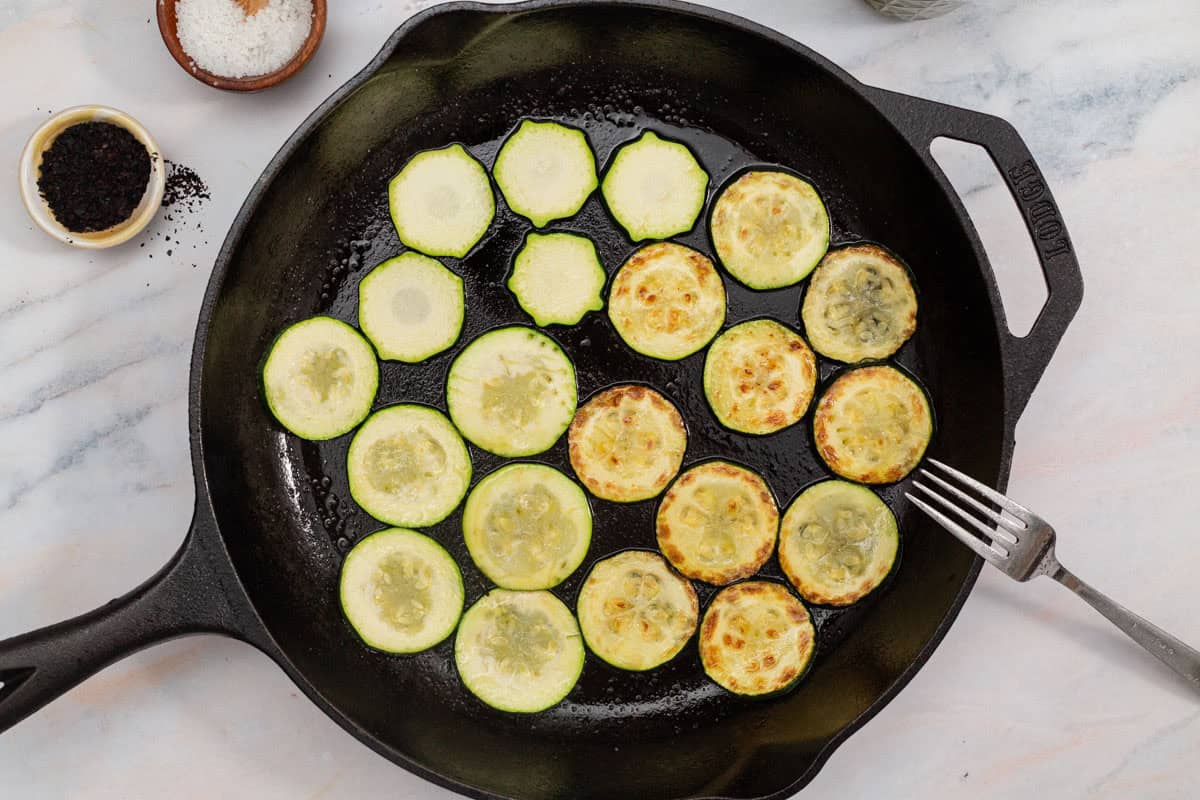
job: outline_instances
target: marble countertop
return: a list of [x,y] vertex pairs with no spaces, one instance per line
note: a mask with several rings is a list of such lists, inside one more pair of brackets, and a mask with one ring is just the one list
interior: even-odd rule
[[[318,102],[362,66],[398,24],[428,1],[337,0],[323,47],[299,78],[266,94],[240,96],[209,90],[179,71],[160,41],[150,0],[7,0],[0,9],[0,186],[0,390],[0,639],[82,612],[128,590],[158,568],[178,546],[193,506],[186,420],[188,361],[195,321],[216,251],[243,198],[284,138]],[[1086,300],[1019,426],[1010,492],[1060,528],[1060,557],[1079,575],[1183,638],[1200,644],[1196,573],[1200,558],[1193,493],[1200,478],[1200,267],[1200,6],[1193,0],[980,1],[939,21],[892,23],[856,0],[729,0],[712,3],[782,30],[841,64],[863,81],[1001,115],[1015,124],[1045,169],[1084,267]],[[1082,603],[1046,579],[1022,586],[987,570],[943,644],[906,690],[835,754],[803,797],[1074,798],[1192,798],[1200,781],[1200,700]],[[450,798],[369,751],[321,715],[272,663],[248,647],[218,637],[196,637],[152,648],[102,673],[0,738],[0,795],[27,800],[70,798]],[[126,109],[151,129],[167,156],[194,168],[210,186],[211,200],[164,215],[131,245],[100,254],[65,249],[34,229],[19,204],[14,175],[21,144],[48,112],[90,101]],[[968,147],[937,150],[983,232],[1016,326],[1028,326],[1040,303],[1038,280],[1021,223],[996,176]]]

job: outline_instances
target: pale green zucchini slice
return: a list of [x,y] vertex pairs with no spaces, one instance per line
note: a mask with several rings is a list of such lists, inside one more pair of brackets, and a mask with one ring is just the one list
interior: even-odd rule
[[458,433],[443,414],[431,408],[417,405],[395,405],[378,411],[367,420],[352,439],[347,456],[347,468],[351,495],[360,506],[373,517],[391,525],[411,527],[425,527],[441,521],[455,509],[466,493],[471,478],[471,464],[467,448]]
[[705,395],[717,419],[728,428],[750,434],[769,434],[798,422],[811,404],[817,376],[815,357],[800,335],[772,320],[761,319],[741,323],[727,330],[718,337],[707,353],[703,378]]
[[507,283],[524,311],[531,316],[536,324],[544,327],[552,324],[573,325],[578,323],[587,312],[603,308],[602,290],[606,279],[606,274],[599,260],[594,244],[585,237],[564,233],[539,234],[531,233],[516,256],[512,273]]
[[690,582],[680,576],[657,554],[644,551],[627,551],[597,562],[581,589],[577,605],[581,631],[588,647],[606,662],[618,668],[633,671],[646,671],[667,662],[677,655],[696,631],[699,613],[697,594]]
[[687,435],[682,416],[672,403],[656,391],[640,385],[619,385],[603,391],[589,399],[576,413],[568,434],[570,462],[581,482],[597,497],[616,502],[633,502],[648,499],[661,493],[678,472],[687,446]]
[[616,274],[610,290],[608,313],[613,326],[624,341],[637,352],[662,360],[679,360],[700,350],[715,336],[724,322],[726,311],[726,296],[723,282],[708,258],[697,251],[679,244],[664,242],[645,246],[629,257]]
[[746,468],[721,461],[711,461],[687,470],[675,482],[663,498],[656,516],[656,534],[659,547],[674,567],[687,577],[722,586],[755,574],[774,552],[777,538],[779,515],[775,500],[763,478]]
[[601,191],[611,214],[635,242],[647,239],[664,239],[691,230],[705,202],[709,177],[690,150],[683,144],[661,138],[650,130],[634,141],[622,145],[616,152],[602,182]]
[[464,315],[464,293],[462,280],[436,260],[414,252],[408,252],[379,264],[361,281],[359,289],[359,326],[375,346],[380,358],[411,363],[420,362],[450,347],[460,336]]
[[773,289],[796,284],[810,273],[828,249],[830,226],[827,210],[816,190],[805,181],[784,171],[752,171],[744,174],[723,190],[714,205],[710,222],[710,234],[720,260],[734,278],[753,289]]
[[922,458],[932,436],[933,424],[932,414],[926,394],[914,381],[893,367],[879,365],[845,371],[828,387],[818,403],[813,420],[814,441],[819,454],[832,471],[841,476],[860,483],[881,484],[899,481],[915,468]]
[[478,447],[501,456],[512,457],[533,455],[549,449],[567,428],[575,412],[577,399],[575,370],[569,359],[552,339],[531,328],[515,326],[494,330],[476,339],[459,354],[451,366],[447,383],[449,414],[463,435]]
[[330,317],[318,316],[291,325],[276,338],[263,365],[262,380],[266,404],[278,421],[291,432],[304,439],[325,440],[337,437],[353,429],[367,416],[376,396],[379,380],[378,362],[369,343],[351,326]]
[[536,227],[544,227],[549,221],[570,217],[577,213],[598,185],[595,158],[583,131],[559,123],[524,120],[502,145],[493,168],[493,173],[508,205],[514,212],[529,219]]
[[473,561],[485,575],[500,587],[517,590],[549,589],[559,584],[578,568],[590,545],[593,517],[585,493],[575,482],[554,468],[539,464],[521,463],[504,466],[485,477],[471,490],[465,505],[462,526],[465,541]]
[[839,248],[828,253],[812,275],[802,305],[802,319],[813,348],[827,357],[846,362],[884,359],[895,353],[916,331],[918,302],[907,267],[884,249],[869,243]]
[[779,551],[780,564],[788,579],[804,599],[811,603],[839,606],[849,605],[863,598],[877,587],[891,571],[898,552],[899,538],[897,522],[889,507],[871,490],[863,486],[839,480],[825,480],[804,490],[787,509],[781,524]]
[[495,200],[487,173],[483,166],[458,143],[440,149],[424,151],[411,158],[389,184],[389,203],[392,219],[401,242],[413,249],[431,256],[464,257],[487,231],[495,215]]
[[462,613],[464,602],[464,586],[459,568],[446,550],[433,539],[412,530],[393,528],[376,532],[359,541],[344,559],[340,579],[340,604],[347,619],[366,645],[388,653],[415,653],[431,648],[446,639],[454,629]]
[[738,695],[761,696],[782,692],[792,687],[807,671],[815,651],[815,630],[809,613],[803,604],[782,585],[764,581],[747,581],[730,586],[720,591],[709,605],[700,628],[699,647],[702,664],[707,675],[725,689]]
[[548,591],[514,591],[495,588],[466,611],[460,623],[455,642],[455,661],[460,676],[468,690],[489,706],[506,712],[533,713],[552,707],[565,698],[577,682],[582,671],[585,654],[577,623],[567,606]]

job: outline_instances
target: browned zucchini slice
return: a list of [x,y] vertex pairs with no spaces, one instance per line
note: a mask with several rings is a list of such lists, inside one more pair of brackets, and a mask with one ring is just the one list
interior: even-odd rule
[[581,482],[597,497],[618,502],[633,502],[658,496],[678,473],[687,443],[687,436],[682,417],[673,404],[656,391],[640,385],[620,385],[598,393],[578,410],[568,432],[570,462]]
[[907,268],[886,250],[874,245],[862,244],[839,248],[828,253],[812,275],[802,306],[802,316],[807,334],[815,350],[830,358],[850,363],[887,358],[897,351],[915,332],[917,323],[917,299]]
[[803,598],[812,603],[843,606],[856,602],[874,590],[890,572],[897,556],[899,540],[897,522],[891,510],[872,490],[860,485],[838,480],[826,480],[807,488],[790,505],[783,518],[780,531],[779,560],[784,573]]
[[703,348],[716,334],[725,320],[726,300],[724,286],[711,261],[701,253],[679,244],[664,242],[647,246],[635,252],[618,271],[611,287],[608,311],[610,319],[621,338],[635,351],[657,359],[672,361],[681,359]]
[[690,582],[680,576],[657,554],[644,551],[626,551],[601,561],[594,566],[580,592],[577,609],[582,633],[589,648],[605,661],[619,668],[634,671],[648,670],[667,662],[680,652],[696,630],[699,613],[698,597]]
[[724,332],[707,352],[704,373],[704,389],[711,408],[719,421],[728,428],[749,434],[768,434],[797,423],[811,403],[817,377],[815,356],[800,336],[777,322],[763,319],[741,323]]
[[907,475],[920,461],[932,435],[932,414],[926,394],[915,382],[893,367],[880,365],[854,369],[844,373],[831,384],[819,401],[814,417],[814,441],[823,460],[837,475],[863,483],[879,484],[895,482]]
[[656,518],[656,533],[659,546],[670,562],[685,576],[717,585],[722,585],[755,574],[774,552],[778,529],[779,514],[775,501],[765,481],[757,474],[745,468],[722,461],[713,461],[688,469],[672,486],[663,499]]
[[782,692],[794,685],[806,673],[815,649],[815,632],[809,613],[802,603],[781,584],[763,581],[748,581],[730,586],[719,592],[709,605],[701,625],[699,647],[702,664],[707,675],[725,689],[740,695],[761,696]]

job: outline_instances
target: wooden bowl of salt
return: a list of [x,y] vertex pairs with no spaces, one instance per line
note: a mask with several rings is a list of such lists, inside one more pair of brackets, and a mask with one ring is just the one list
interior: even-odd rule
[[167,49],[178,64],[195,79],[219,89],[244,92],[257,91],[279,84],[297,73],[310,59],[320,44],[326,27],[327,0],[157,0],[157,16],[159,29]]

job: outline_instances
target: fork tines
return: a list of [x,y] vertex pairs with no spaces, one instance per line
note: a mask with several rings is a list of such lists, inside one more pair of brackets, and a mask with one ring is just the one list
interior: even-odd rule
[[[933,459],[927,462],[993,505],[988,505],[929,469],[923,468],[918,471],[919,479],[913,483],[913,488],[934,503],[937,507],[911,492],[906,492],[906,497],[984,559],[997,565],[1009,557],[1012,545],[1019,544],[1021,534],[1031,523],[1032,512],[984,484],[957,470]],[[942,511],[950,512],[979,534],[972,532]],[[929,484],[941,488],[940,492]]]

